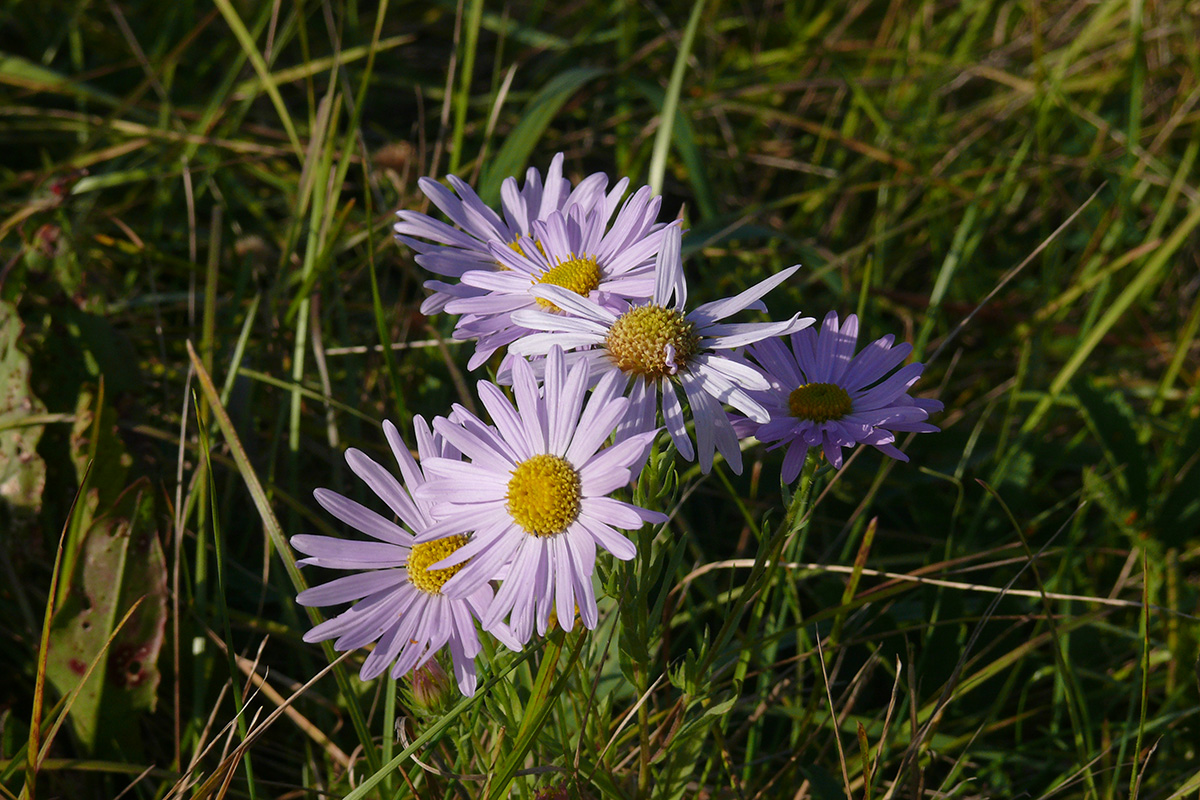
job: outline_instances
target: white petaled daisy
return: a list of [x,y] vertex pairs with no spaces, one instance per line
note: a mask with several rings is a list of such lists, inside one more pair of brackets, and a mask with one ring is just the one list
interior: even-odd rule
[[[404,210],[397,212],[400,221],[394,225],[397,239],[417,252],[416,262],[429,271],[453,280],[472,270],[494,270],[498,268],[490,245],[509,246],[533,234],[532,224],[556,212],[578,207],[587,212],[599,210],[607,220],[616,209],[630,181],[623,179],[607,192],[608,177],[602,173],[593,173],[574,187],[563,176],[563,156],[560,152],[553,158],[545,178],[534,168],[528,169],[524,186],[519,189],[515,178],[507,178],[501,186],[501,214],[487,206],[469,185],[455,176],[446,178],[453,191],[426,177],[417,182],[423,192],[458,228],[419,212]],[[463,283],[429,280],[423,285],[434,293],[422,303],[421,312],[427,315],[439,312],[454,298],[479,296],[485,291]]]
[[[395,662],[391,674],[396,678],[429,661],[444,645],[449,645],[458,686],[465,695],[472,695],[476,687],[475,656],[482,650],[474,622],[486,614],[494,596],[486,581],[467,594],[451,597],[441,591],[446,581],[466,565],[462,563],[444,570],[431,567],[468,543],[466,535],[419,544],[413,536],[434,524],[427,502],[411,495],[425,482],[422,470],[405,447],[394,425],[384,422],[384,432],[408,489],[401,485],[391,473],[362,452],[352,448],[345,453],[350,468],[382,499],[408,530],[339,493],[317,488],[315,498],[330,514],[378,541],[356,541],[324,536],[298,535],[291,539],[292,546],[309,556],[297,563],[356,572],[301,592],[296,600],[304,606],[324,606],[356,601],[349,609],[309,630],[303,637],[306,642],[318,642],[337,637],[335,649],[350,650],[377,642],[359,672],[363,680],[373,679]],[[419,415],[413,419],[422,463],[436,456],[449,462],[459,457],[458,451],[432,432]],[[505,626],[493,626],[491,632],[512,650],[521,649]]]
[[572,630],[576,609],[585,628],[595,628],[599,615],[592,582],[597,544],[623,561],[634,557],[635,546],[616,529],[639,529],[643,524],[664,522],[666,516],[610,497],[611,492],[628,484],[655,432],[649,432],[609,447],[602,447],[626,411],[630,401],[620,395],[617,377],[601,381],[585,404],[587,369],[582,363],[568,373],[561,349],[553,348],[548,355],[542,392],[527,361],[513,360],[515,407],[494,383],[478,382],[479,396],[496,426],[487,425],[465,409],[456,406],[457,423],[438,417],[433,427],[470,461],[434,458],[423,462],[427,480],[417,494],[431,505],[439,521],[416,537],[419,542],[470,534],[470,542],[433,566],[439,569],[462,568],[441,587],[449,598],[473,594],[505,566],[509,569],[483,622],[486,631],[508,616],[515,639],[525,643],[535,630],[544,635],[552,608],[562,628]]
[[784,483],[790,483],[798,476],[810,448],[819,446],[835,469],[843,466],[842,449],[865,443],[898,460],[908,461],[908,457],[894,446],[895,432],[936,432],[940,429],[926,421],[929,415],[943,409],[941,401],[910,397],[907,392],[923,372],[923,364],[911,363],[891,373],[913,350],[910,344],[894,345],[891,334],[873,342],[855,356],[859,320],[851,314],[840,327],[837,312],[829,312],[820,329],[803,330],[791,337],[791,350],[777,339],[758,342],[749,352],[771,377],[772,389],[754,395],[769,412],[771,419],[765,423],[748,420],[735,421],[735,428],[773,447],[787,446],[781,473]]
[[[697,457],[705,474],[711,469],[715,449],[720,451],[735,472],[741,472],[741,456],[737,437],[720,404],[727,403],[755,420],[767,422],[768,412],[750,395],[750,390],[767,390],[770,385],[759,370],[731,351],[757,341],[799,330],[814,321],[797,315],[783,322],[753,323],[721,323],[723,319],[748,308],[761,308],[760,298],[800,269],[793,266],[737,295],[686,311],[687,290],[682,269],[680,229],[674,227],[668,229],[657,261],[655,287],[650,303],[630,306],[623,312],[616,312],[558,287],[542,284],[533,288],[533,294],[567,310],[567,315],[528,310],[513,314],[516,323],[541,332],[523,337],[509,347],[514,355],[539,355],[555,344],[565,348],[593,348],[568,354],[569,359],[587,362],[591,377],[614,373],[625,378],[631,400],[630,413],[618,432],[618,438],[655,427],[661,391],[663,419],[678,452],[688,461]],[[689,402],[696,429],[695,450],[688,435],[677,387],[681,387]]]
[[511,245],[491,244],[491,252],[501,271],[492,268],[471,270],[462,275],[461,283],[483,290],[486,294],[452,300],[446,304],[446,312],[464,314],[453,333],[456,339],[478,339],[478,344],[468,367],[474,370],[498,350],[531,331],[513,322],[512,314],[523,309],[541,309],[555,313],[563,312],[556,305],[531,293],[535,286],[554,285],[592,299],[602,306],[617,307],[630,301],[646,301],[654,289],[654,259],[661,246],[665,225],[656,221],[661,199],[651,195],[650,187],[643,187],[622,205],[611,225],[603,208],[589,211],[578,205],[565,212],[553,212],[545,219],[532,222],[532,234]]

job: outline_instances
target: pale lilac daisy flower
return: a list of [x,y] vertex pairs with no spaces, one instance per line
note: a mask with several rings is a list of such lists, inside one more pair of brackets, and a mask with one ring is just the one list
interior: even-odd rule
[[836,468],[843,466],[842,450],[863,442],[891,457],[908,462],[908,457],[894,446],[895,432],[939,432],[939,428],[927,422],[928,415],[943,410],[941,401],[910,397],[907,392],[923,372],[923,364],[911,363],[891,373],[913,350],[909,343],[894,345],[892,335],[883,336],[855,355],[859,321],[852,313],[840,327],[837,312],[827,314],[819,331],[813,327],[792,335],[790,351],[779,338],[753,344],[750,354],[771,376],[772,389],[754,396],[772,417],[766,424],[746,419],[735,421],[735,428],[773,447],[787,446],[781,473],[784,483],[791,483],[799,474],[810,447],[820,446],[829,462]]
[[450,300],[445,307],[447,312],[465,314],[454,331],[455,339],[478,339],[476,350],[468,365],[472,370],[486,361],[493,353],[532,331],[514,322],[511,314],[524,309],[540,309],[554,313],[563,313],[557,305],[532,293],[533,287],[553,284],[612,308],[651,298],[655,283],[654,260],[660,250],[666,225],[656,222],[661,198],[652,195],[649,187],[643,187],[623,204],[611,224],[603,208],[589,211],[578,205],[565,212],[555,212],[531,224],[532,234],[511,245],[491,243],[490,250],[501,271],[491,268],[467,271],[460,282],[484,290],[487,294]]
[[563,156],[560,152],[553,158],[544,180],[538,170],[529,168],[523,188],[519,188],[514,177],[507,178],[501,186],[501,214],[487,206],[469,185],[455,176],[446,176],[452,190],[429,178],[421,178],[418,183],[424,193],[458,228],[419,212],[404,210],[397,212],[400,221],[393,226],[397,239],[417,252],[416,262],[431,272],[456,281],[430,280],[423,285],[434,293],[422,303],[421,312],[428,315],[440,312],[452,298],[484,295],[484,290],[457,281],[467,271],[499,269],[489,245],[509,246],[533,234],[532,222],[545,219],[552,213],[578,207],[588,213],[598,209],[606,220],[613,214],[628,186],[628,179],[623,179],[607,192],[608,177],[602,173],[593,173],[572,189],[570,181],[563,177]]
[[[359,541],[312,535],[296,535],[291,540],[292,546],[309,556],[297,563],[356,572],[301,592],[296,601],[305,606],[325,606],[355,601],[353,606],[305,633],[304,642],[318,642],[337,637],[336,650],[350,650],[376,642],[359,672],[363,681],[373,679],[394,663],[391,674],[397,678],[429,661],[445,645],[449,645],[456,679],[463,694],[472,696],[476,687],[475,657],[482,650],[474,621],[487,614],[494,593],[485,580],[470,592],[452,598],[442,592],[443,584],[465,564],[440,570],[430,566],[467,544],[465,535],[421,544],[413,536],[434,524],[428,503],[413,494],[426,482],[421,468],[409,453],[393,424],[384,421],[384,431],[407,489],[386,469],[357,449],[348,449],[345,457],[351,469],[384,501],[406,528],[327,488],[314,490],[317,503],[343,522],[378,541]],[[459,452],[431,431],[420,416],[413,418],[422,463],[435,457],[450,462],[460,457]],[[510,649],[519,650],[521,646],[504,626],[493,626],[491,632]]]
[[515,407],[494,383],[478,383],[479,396],[496,426],[487,425],[465,409],[456,406],[457,421],[435,418],[434,429],[469,459],[435,458],[422,462],[428,480],[416,493],[431,505],[439,521],[418,535],[417,542],[470,534],[469,543],[433,566],[461,570],[442,586],[443,593],[451,598],[471,595],[506,566],[508,571],[482,624],[489,631],[509,615],[513,634],[519,642],[528,641],[534,629],[544,635],[552,608],[562,629],[572,630],[577,609],[584,627],[594,629],[599,617],[592,581],[597,544],[622,561],[634,558],[635,545],[615,529],[636,530],[646,523],[663,523],[667,517],[608,496],[631,481],[654,430],[607,448],[603,445],[627,410],[629,400],[620,396],[617,375],[601,381],[584,405],[587,388],[586,364],[567,371],[562,351],[556,347],[548,353],[542,392],[527,361],[513,360]]
[[[567,315],[528,310],[513,314],[516,323],[543,332],[525,336],[509,347],[514,355],[540,355],[552,346],[592,349],[568,353],[568,359],[587,362],[591,378],[614,373],[627,385],[631,402],[629,414],[618,432],[618,438],[655,428],[660,394],[663,419],[679,454],[689,461],[697,457],[705,474],[711,469],[715,450],[719,450],[736,473],[742,470],[738,438],[720,405],[727,403],[753,419],[766,423],[769,413],[750,395],[751,390],[765,391],[771,386],[759,370],[731,351],[763,339],[798,331],[814,321],[797,315],[783,322],[751,323],[722,323],[725,318],[748,308],[762,308],[760,298],[800,269],[793,266],[733,297],[705,304],[686,313],[687,292],[682,267],[680,230],[668,228],[656,265],[656,284],[649,304],[631,305],[619,313],[555,286],[538,285],[532,293],[565,309]],[[696,428],[695,450],[686,429],[679,387],[687,397]]]

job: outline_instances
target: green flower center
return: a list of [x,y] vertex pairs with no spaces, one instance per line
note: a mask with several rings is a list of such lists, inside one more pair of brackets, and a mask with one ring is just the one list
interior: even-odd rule
[[550,454],[538,454],[520,463],[513,471],[507,489],[507,509],[513,520],[529,534],[540,537],[550,537],[564,532],[580,513],[581,481],[578,473],[567,460]]
[[442,569],[430,570],[429,566],[448,556],[469,542],[468,534],[459,534],[429,542],[414,544],[407,559],[408,580],[418,589],[430,594],[439,594],[446,581],[466,566],[470,560]]
[[[562,262],[547,271],[533,281],[534,285],[539,284],[548,284],[562,287],[585,297],[592,291],[598,287],[601,281],[601,271],[594,256],[578,256]],[[555,312],[562,311],[559,307],[550,301],[538,297],[536,301],[541,308]]]
[[850,396],[841,386],[829,383],[807,383],[790,392],[788,401],[789,413],[796,418],[820,423],[840,419],[852,410],[852,402]]
[[[695,324],[687,320],[682,312],[653,305],[648,305],[632,309],[619,317],[611,327],[605,341],[606,348],[618,367],[624,372],[654,378],[674,374],[685,367],[699,351],[699,337],[695,331]],[[674,350],[671,354],[668,346]]]

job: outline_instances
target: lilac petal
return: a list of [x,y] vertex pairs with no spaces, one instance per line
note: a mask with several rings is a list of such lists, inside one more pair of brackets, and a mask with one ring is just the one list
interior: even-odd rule
[[793,275],[801,267],[797,265],[781,271],[775,275],[732,297],[702,305],[687,315],[688,319],[695,321],[702,327],[718,321],[746,308]]
[[902,367],[881,383],[865,392],[861,397],[855,398],[854,406],[856,410],[872,410],[886,405],[892,402],[914,384],[921,374],[924,368],[922,363],[911,363]]
[[293,547],[310,557],[302,560],[304,564],[339,569],[373,569],[402,566],[406,563],[409,548],[383,542],[370,542],[347,540],[331,537],[312,535],[296,535],[290,541]]
[[[633,381],[629,391],[629,407],[622,421],[618,424],[615,434],[615,440],[620,441],[633,435],[655,429],[658,410],[658,402],[657,381],[648,381],[642,376],[638,376]],[[605,377],[622,375],[619,371],[613,370],[607,373]]]
[[527,361],[517,358],[512,364],[513,378],[513,389],[516,400],[517,412],[531,449],[533,453],[546,453],[546,423],[545,404],[540,395],[537,381]]
[[477,676],[474,658],[461,653],[462,645],[455,639],[451,639],[450,646],[453,668],[457,684],[462,694],[467,697],[473,697],[477,688]]
[[799,370],[794,356],[779,338],[772,338],[755,343],[750,349],[750,353],[758,363],[786,389],[790,391],[806,382]]
[[551,284],[544,283],[535,285],[530,289],[530,293],[536,297],[551,302],[562,310],[565,314],[559,319],[568,319],[572,317],[597,322],[609,326],[616,321],[617,316],[610,311],[591,300],[581,296],[573,291]]
[[[715,324],[699,326],[698,331],[704,338],[703,346],[710,349],[733,349],[774,337],[782,336],[805,329],[813,322],[812,318],[801,318],[798,313],[788,320],[780,322]],[[689,320],[694,315],[688,314]]]
[[695,424],[697,453],[703,475],[707,474],[711,469],[715,445],[715,426],[724,421],[724,417],[711,395],[706,392],[701,378],[691,373],[683,373],[682,378],[683,385],[688,398]]
[[657,257],[655,267],[656,282],[652,299],[653,304],[662,307],[669,307],[673,295],[675,299],[675,308],[683,308],[686,304],[686,287],[682,267],[681,244],[681,228],[673,222],[664,232],[660,250]]
[[555,595],[558,624],[564,631],[569,632],[573,629],[575,612],[574,582],[572,578],[571,560],[564,536],[557,536],[550,540],[550,550],[553,557],[552,565],[555,576]]
[[628,484],[632,466],[638,462],[642,453],[650,444],[657,434],[657,430],[643,434],[636,435],[602,450],[586,462],[579,470],[583,495],[592,496],[605,495]]
[[636,548],[630,540],[611,527],[599,521],[581,516],[576,522],[591,535],[595,542],[619,560],[626,561],[631,560],[636,554]]
[[638,530],[646,523],[659,524],[666,521],[666,515],[609,497],[592,497],[583,499],[581,512],[604,523],[627,530]]
[[[547,392],[547,409],[550,415],[549,452],[557,454],[565,453],[571,442],[577,426],[585,397],[588,368],[586,362],[577,362],[571,369],[561,387],[558,397],[552,400],[549,395],[551,387],[560,385],[557,381],[545,380]],[[563,359],[562,349],[555,347],[550,354],[550,363],[554,362],[556,355],[560,363]]]
[[314,497],[323,508],[338,519],[363,533],[396,545],[409,546],[414,542],[412,535],[396,524],[354,501],[328,489],[320,488],[314,490]]
[[316,607],[334,605],[360,599],[379,591],[396,588],[406,582],[407,574],[404,569],[389,569],[354,573],[302,591],[297,596],[297,601],[300,605]]
[[781,470],[782,481],[787,484],[791,484],[798,476],[802,468],[808,452],[808,446],[799,440],[788,447]]
[[[464,410],[459,415],[478,423],[471,434],[514,465],[530,456],[536,451],[527,436],[519,415],[505,394],[495,385],[486,381],[479,381],[477,385],[478,396],[494,423],[499,435],[489,432],[480,420]],[[505,469],[500,459],[488,459],[486,465],[490,469]],[[449,430],[438,428],[449,440]],[[469,458],[477,458],[464,450]]]
[[663,391],[662,409],[665,425],[676,449],[685,460],[692,461],[696,454],[687,432],[681,405],[673,381],[664,381],[662,385]]
[[576,602],[581,620],[586,629],[595,629],[598,619],[598,612],[591,577],[594,570],[595,552],[595,543],[591,537],[585,534],[564,537],[569,553]]
[[[493,520],[498,513],[506,513],[504,500],[474,504],[469,506],[446,508],[447,511],[453,510],[453,514],[436,522],[416,536],[417,543],[424,543],[448,536],[473,530]],[[435,516],[441,516],[440,512]]]
[[422,527],[424,520],[408,494],[391,473],[357,449],[349,448],[346,452],[346,460],[352,471],[369,486],[408,527],[414,529]]
[[441,588],[442,594],[455,599],[466,597],[473,594],[496,578],[504,564],[510,559],[526,535],[515,531],[513,526],[508,532],[498,537],[493,537],[490,543],[484,542],[479,552],[468,565],[449,579]]
[[629,406],[629,401],[623,397],[612,400],[605,406],[599,408],[594,395],[592,401],[588,403],[577,426],[572,440],[564,455],[565,459],[575,465],[585,463],[598,450],[624,416]]
[[842,377],[843,385],[852,390],[875,383],[906,359],[912,350],[911,344],[903,343],[893,346],[893,337],[889,334],[867,345],[853,360]]

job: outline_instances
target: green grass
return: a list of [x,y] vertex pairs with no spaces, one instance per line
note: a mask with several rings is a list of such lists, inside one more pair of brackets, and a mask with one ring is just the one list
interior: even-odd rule
[[[11,3],[0,10],[0,626],[0,797],[524,797],[564,780],[572,797],[856,798],[1200,798],[1197,607],[1200,599],[1200,180],[1200,25],[1188,3],[781,3],[390,4],[133,3]],[[664,532],[643,531],[636,562],[599,564],[608,599],[597,631],[537,639],[521,654],[484,659],[487,690],[437,716],[414,711],[405,681],[358,681],[360,658],[305,644],[296,590],[320,575],[296,569],[287,536],[341,530],[309,498],[319,485],[370,502],[340,457],[348,445],[382,454],[381,420],[409,423],[474,401],[466,349],[449,341],[452,319],[419,315],[424,273],[390,235],[396,208],[427,209],[416,178],[454,170],[494,200],[501,181],[562,151],[574,179],[597,170],[662,187],[665,218],[684,210],[691,296],[715,300],[796,262],[806,269],[770,299],[772,315],[858,312],[866,341],[893,332],[929,364],[918,390],[945,402],[941,434],[911,437],[908,465],[862,451],[839,473],[820,470],[792,508],[778,485],[779,454],[750,449],[743,476],[679,465],[677,480],[639,490],[676,514]]]

